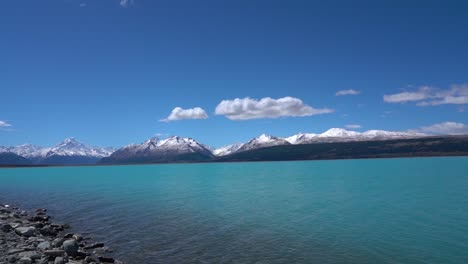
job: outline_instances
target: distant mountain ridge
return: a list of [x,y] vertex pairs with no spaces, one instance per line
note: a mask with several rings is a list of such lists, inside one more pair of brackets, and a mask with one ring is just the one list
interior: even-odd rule
[[28,163],[35,164],[58,165],[71,165],[90,164],[94,164],[102,158],[110,155],[113,151],[113,149],[88,146],[78,141],[74,138],[67,138],[62,142],[53,147],[44,147],[28,144],[10,147],[0,147],[0,153],[12,153],[29,161]]
[[[156,163],[181,162],[198,162],[239,160],[239,157],[244,157],[240,160],[263,160],[265,153],[272,155],[269,151],[273,150],[280,151],[287,150],[293,153],[299,149],[306,149],[314,153],[315,157],[322,157],[313,150],[327,143],[337,143],[336,147],[354,146],[343,143],[360,143],[360,146],[371,146],[368,142],[372,142],[419,139],[424,139],[430,135],[416,132],[401,132],[378,130],[371,130],[363,132],[352,131],[340,128],[332,128],[320,134],[300,133],[284,138],[263,134],[244,143],[238,143],[215,149],[201,143],[192,138],[173,136],[163,139],[155,137],[138,144],[132,144],[116,149],[87,146],[73,138],[68,138],[53,147],[42,147],[28,144],[12,147],[0,147],[0,164],[10,163],[15,164],[60,165],[109,164]],[[310,153],[301,152],[295,158],[304,155],[305,160],[311,158]],[[302,147],[302,145],[310,145],[310,147]],[[288,159],[288,155],[284,155],[284,159]],[[337,157],[342,154],[338,153]]]

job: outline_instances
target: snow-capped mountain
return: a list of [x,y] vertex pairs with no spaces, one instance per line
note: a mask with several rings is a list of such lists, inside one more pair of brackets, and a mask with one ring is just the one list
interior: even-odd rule
[[0,147],[0,152],[11,152],[17,155],[21,156],[25,158],[34,158],[42,155],[45,149],[46,148],[30,144],[23,144],[23,145],[7,147]]
[[292,144],[303,144],[313,142],[318,136],[318,134],[306,133],[300,133],[286,138],[284,138],[285,140]]
[[237,143],[233,144],[221,147],[217,149],[212,150],[212,153],[216,156],[225,156],[233,153],[238,151],[244,144],[242,143]]
[[349,138],[358,137],[361,133],[354,131],[350,131],[345,129],[339,128],[332,128],[320,134],[318,137],[323,138]]
[[117,150],[111,155],[109,157],[102,160],[103,163],[123,163],[138,162],[142,163],[151,162],[180,161],[206,160],[211,159],[213,155],[210,149],[204,145],[191,138],[185,138],[177,136],[172,136],[162,140],[158,138],[152,138],[140,144],[132,144],[124,147]]
[[36,164],[91,164],[104,157],[108,156],[113,152],[113,148],[104,148],[87,146],[73,138],[67,138],[56,146],[47,148],[29,144],[19,145],[20,146],[4,147],[0,148],[0,152],[10,152],[30,160]]
[[241,146],[236,152],[245,151],[255,149],[268,147],[280,145],[288,145],[290,144],[287,140],[277,137],[264,134],[252,139],[246,143]]
[[52,156],[83,156],[100,158],[109,156],[113,152],[110,150],[98,147],[94,147],[86,145],[78,141],[74,138],[67,138],[62,142],[54,147],[45,150],[41,150],[40,153],[46,158]]
[[289,142],[292,144],[302,144],[319,143],[323,143],[359,141],[379,140],[402,139],[423,137],[428,135],[422,133],[416,132],[398,132],[394,131],[374,130],[370,130],[362,133],[354,131],[350,131],[345,129],[339,128],[332,128],[320,134],[306,134],[302,133],[298,134],[285,138]]
[[364,132],[360,135],[363,137],[372,139],[377,140],[397,139],[402,138],[409,138],[422,137],[427,136],[426,134],[417,132],[404,132],[394,131],[374,130],[371,130]]

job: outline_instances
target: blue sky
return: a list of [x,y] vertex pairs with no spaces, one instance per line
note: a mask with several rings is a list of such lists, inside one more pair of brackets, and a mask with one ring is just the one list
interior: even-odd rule
[[[361,126],[356,131],[373,129],[396,130],[422,130],[435,133],[468,133],[468,48],[468,21],[466,1],[355,1],[268,1],[243,0],[229,1],[87,0],[3,1],[0,10],[0,145],[31,143],[48,146],[72,136],[92,145],[119,146],[142,141],[157,134],[189,136],[213,146],[245,141],[262,133],[287,136],[300,132],[322,132],[331,127]],[[358,94],[337,96],[337,91],[354,90]],[[171,110],[181,107],[170,117]]]

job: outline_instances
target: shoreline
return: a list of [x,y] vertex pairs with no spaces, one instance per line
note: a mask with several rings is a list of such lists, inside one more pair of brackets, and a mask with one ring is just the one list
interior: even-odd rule
[[71,233],[65,232],[71,227],[66,224],[58,224],[51,221],[46,209],[37,209],[31,213],[6,204],[0,203],[0,264],[14,263],[21,264],[62,264],[67,263],[74,264],[97,263],[111,263],[124,264],[124,262],[115,259],[109,256],[112,251],[102,243],[98,243],[89,238],[76,233]]
[[468,153],[454,153],[453,155],[449,154],[437,155],[438,154],[422,155],[399,155],[391,156],[393,155],[385,156],[351,157],[329,158],[305,159],[301,159],[267,160],[241,160],[219,161],[209,161],[187,162],[166,162],[144,163],[131,163],[109,164],[81,164],[73,165],[75,164],[65,165],[0,165],[0,169],[8,169],[31,168],[49,168],[72,167],[99,167],[122,166],[140,166],[163,165],[191,164],[212,164],[235,163],[250,163],[273,162],[292,162],[315,161],[323,161],[346,160],[363,160],[384,159],[429,158],[441,158],[464,157],[468,157]]

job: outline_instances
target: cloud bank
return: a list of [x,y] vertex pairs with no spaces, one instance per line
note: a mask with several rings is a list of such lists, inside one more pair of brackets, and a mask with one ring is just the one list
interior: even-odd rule
[[468,125],[463,124],[463,123],[452,122],[448,121],[450,122],[445,122],[434,124],[430,126],[422,127],[420,131],[428,133],[438,134],[449,135],[455,135],[468,134]]
[[242,99],[238,98],[231,100],[222,100],[217,106],[214,113],[218,115],[223,115],[232,120],[244,120],[266,118],[293,117],[299,117],[330,113],[334,112],[334,110],[326,108],[317,109],[303,103],[301,99],[290,97],[285,97],[277,99],[266,97],[258,100],[247,97]]
[[446,104],[468,104],[468,84],[463,84],[459,85],[452,85],[450,89],[439,89],[427,86],[423,86],[414,91],[407,91],[399,93],[387,95],[384,95],[383,100],[388,103],[398,103],[417,102],[417,106],[432,106]]
[[351,89],[347,89],[349,90],[341,90],[336,92],[335,95],[336,96],[355,95],[357,95],[361,93],[362,92],[357,90]]
[[166,122],[175,121],[179,120],[190,119],[205,119],[209,118],[205,110],[199,107],[184,109],[180,107],[177,107],[172,110],[170,114],[167,118],[166,118],[159,121]]

